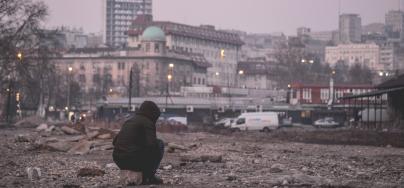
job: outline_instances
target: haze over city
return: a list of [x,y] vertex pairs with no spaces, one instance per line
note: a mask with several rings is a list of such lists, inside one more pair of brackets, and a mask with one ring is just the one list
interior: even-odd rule
[[351,188],[386,187],[404,187],[404,12],[401,8],[403,0],[0,0],[0,187],[145,187],[198,187],[203,188],[254,187],[347,187]]
[[[338,14],[339,0],[252,0],[155,0],[153,3],[153,15],[155,20],[172,21],[193,25],[208,24],[213,25],[220,29],[235,29],[245,31],[251,33],[262,33],[283,32],[289,35],[296,34],[296,28],[304,26],[309,27],[316,31],[333,30],[338,29]],[[103,32],[102,0],[43,0],[49,7],[50,16],[47,20],[47,25],[52,26],[61,26],[82,27],[85,32]],[[363,24],[367,24],[376,22],[383,23],[385,14],[390,10],[399,8],[399,0],[341,0],[341,13],[355,13],[361,16]]]

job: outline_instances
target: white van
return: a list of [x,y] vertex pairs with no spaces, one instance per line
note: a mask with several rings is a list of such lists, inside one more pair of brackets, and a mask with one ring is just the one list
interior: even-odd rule
[[256,130],[268,132],[271,130],[276,129],[279,127],[279,123],[278,114],[275,112],[255,112],[251,113],[244,113],[239,116],[231,125],[231,129],[236,130],[244,130],[242,131]]

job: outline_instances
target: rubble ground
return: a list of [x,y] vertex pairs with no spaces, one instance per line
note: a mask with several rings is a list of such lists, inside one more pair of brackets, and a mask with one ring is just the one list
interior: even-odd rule
[[[349,145],[327,145],[292,142],[281,139],[269,139],[284,132],[266,134],[258,132],[217,134],[201,132],[159,133],[158,137],[164,140],[166,145],[165,154],[157,175],[164,179],[165,184],[155,187],[404,187],[404,149],[390,146],[384,147]],[[77,132],[66,128],[41,126],[41,128],[0,128],[0,187],[123,187],[119,177],[120,172],[112,160],[112,143],[113,131],[96,128],[86,128],[85,132]],[[138,187],[151,187],[147,185]]]

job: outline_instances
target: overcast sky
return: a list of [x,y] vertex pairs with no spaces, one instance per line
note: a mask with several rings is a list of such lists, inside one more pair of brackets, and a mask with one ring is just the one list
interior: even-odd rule
[[[296,28],[302,26],[310,27],[315,31],[330,30],[338,28],[338,10],[339,0],[153,0],[153,13],[155,20],[171,21],[194,25],[207,24],[215,25],[218,29],[233,29],[242,30],[251,33],[260,33],[283,32],[290,35],[296,33]],[[43,0],[49,7],[49,16],[47,20],[47,26],[59,26],[63,25],[68,26],[81,27],[87,32],[101,32],[103,27],[102,20],[102,0]],[[393,9],[398,9],[399,5],[399,0],[341,0],[341,13],[357,13],[361,15],[363,24],[378,22],[384,23],[384,16],[387,11]]]

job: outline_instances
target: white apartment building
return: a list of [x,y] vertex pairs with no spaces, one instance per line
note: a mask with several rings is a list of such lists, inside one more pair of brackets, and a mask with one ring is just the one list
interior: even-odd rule
[[337,62],[341,60],[346,62],[350,66],[354,65],[355,63],[359,63],[363,65],[367,65],[371,70],[382,70],[383,66],[380,63],[380,47],[373,43],[368,44],[341,44],[337,46],[332,46],[326,47],[325,57],[325,61],[333,67]]
[[133,20],[137,18],[137,16],[146,14],[151,16],[152,12],[152,0],[104,0],[103,5],[104,3],[104,14],[105,18],[104,19],[105,29],[106,43],[111,46],[119,46],[125,44],[127,41],[127,37],[126,32],[129,30]]

